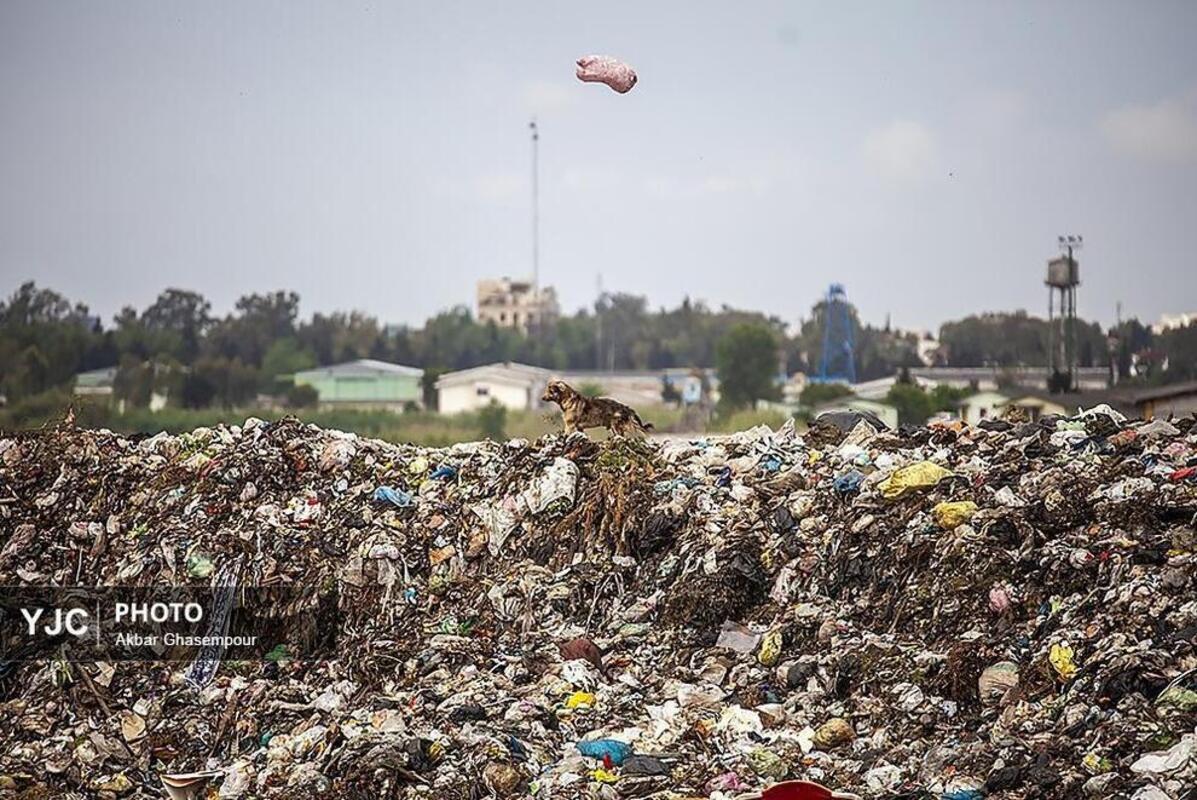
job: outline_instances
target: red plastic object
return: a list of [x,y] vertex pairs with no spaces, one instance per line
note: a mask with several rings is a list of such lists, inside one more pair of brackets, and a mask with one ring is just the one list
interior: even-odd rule
[[858,800],[856,795],[834,792],[821,785],[810,781],[798,780],[783,782],[767,788],[761,794],[762,800],[834,800],[838,799],[849,800]]

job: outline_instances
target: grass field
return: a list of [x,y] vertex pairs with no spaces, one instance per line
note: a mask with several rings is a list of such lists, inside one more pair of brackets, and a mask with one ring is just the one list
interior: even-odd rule
[[[121,413],[108,403],[59,392],[34,397],[0,410],[0,430],[35,428],[62,418],[69,406],[75,409],[77,424],[84,427],[106,428],[123,433],[185,432],[198,427],[239,423],[250,416],[274,420],[289,414],[325,428],[343,430],[396,443],[411,443],[429,446],[442,446],[487,438],[534,438],[561,429],[560,413],[543,411],[504,412],[501,416],[501,437],[497,435],[495,419],[476,412],[448,416],[429,412],[392,413],[385,411],[336,410],[326,411],[301,409],[291,412],[256,408],[195,410],[170,408],[155,412],[135,408]],[[646,410],[643,415],[661,432],[676,430],[682,415],[675,409],[659,407]],[[751,414],[735,414],[722,421],[717,430],[734,430],[764,422],[775,426],[783,420]],[[602,431],[591,431],[593,438],[602,438]]]

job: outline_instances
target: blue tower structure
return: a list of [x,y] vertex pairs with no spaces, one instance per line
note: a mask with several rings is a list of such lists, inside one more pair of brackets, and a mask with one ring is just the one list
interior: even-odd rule
[[831,284],[825,297],[823,343],[818,374],[814,377],[817,382],[845,381],[855,384],[856,376],[854,354],[854,329],[846,294],[843,284]]

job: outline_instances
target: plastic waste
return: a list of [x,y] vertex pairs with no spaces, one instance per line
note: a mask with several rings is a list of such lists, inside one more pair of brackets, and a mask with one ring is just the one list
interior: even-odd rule
[[581,740],[576,745],[576,749],[584,756],[602,761],[609,761],[616,766],[622,765],[625,759],[634,753],[631,745],[618,740],[604,738],[593,740]]
[[945,478],[954,475],[951,471],[937,464],[927,461],[923,461],[900,468],[880,483],[878,487],[884,497],[888,500],[896,499],[911,491],[933,487]]
[[399,508],[405,508],[411,506],[414,498],[411,494],[389,486],[379,486],[374,490],[373,499],[377,502],[385,502]]
[[615,91],[622,94],[631,90],[636,84],[638,79],[634,70],[627,64],[611,56],[599,55],[589,55],[578,59],[576,73],[578,79],[585,82],[598,82],[603,83]]
[[951,502],[945,501],[936,505],[933,509],[933,515],[937,524],[945,530],[952,530],[971,520],[978,508],[977,504],[972,501],[961,501]]

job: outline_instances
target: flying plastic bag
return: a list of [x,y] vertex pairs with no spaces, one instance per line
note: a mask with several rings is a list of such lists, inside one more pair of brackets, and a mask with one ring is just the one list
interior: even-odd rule
[[612,57],[603,55],[590,55],[577,59],[576,77],[585,82],[598,82],[606,84],[615,91],[622,94],[631,90],[638,80],[635,72],[629,65]]
[[879,488],[885,498],[889,500],[895,499],[913,490],[927,488],[934,486],[942,479],[953,475],[951,471],[929,461],[923,461],[900,468],[879,484]]

